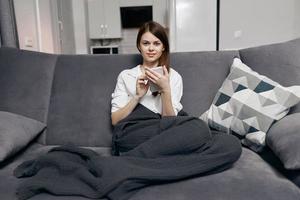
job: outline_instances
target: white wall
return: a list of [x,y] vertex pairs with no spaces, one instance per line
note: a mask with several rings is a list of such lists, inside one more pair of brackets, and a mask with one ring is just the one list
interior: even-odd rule
[[120,7],[133,6],[141,6],[148,5],[152,5],[154,0],[118,0],[119,2]]
[[[220,42],[219,44],[220,50],[227,49],[234,49],[243,48],[260,45],[285,41],[296,38],[299,34],[299,30],[296,30],[296,17],[299,17],[300,12],[299,5],[299,0],[227,0],[225,1],[221,1],[220,22]],[[297,3],[299,8],[295,9]]]
[[166,27],[168,23],[168,0],[153,0],[153,20],[157,22]]
[[74,0],[72,1],[73,13],[73,18],[75,45],[75,53],[78,54],[87,54],[88,52],[88,35],[87,30],[88,32],[87,21],[88,17],[87,16],[87,4],[85,0]]
[[179,52],[202,51],[211,51],[216,50],[216,18],[217,14],[216,10],[217,6],[217,0],[195,0],[191,1],[181,0],[171,0],[169,6],[169,14],[170,23],[169,21],[170,35],[169,39],[170,41],[170,52]]
[[35,2],[38,2],[37,6],[39,7],[39,13],[38,11],[39,16],[38,24],[37,25],[40,35],[39,34],[40,40],[39,38],[40,51],[42,52],[53,53],[55,52],[54,48],[53,29],[52,25],[51,8],[50,1],[48,0],[38,0]]
[[35,0],[26,0],[28,1],[20,0],[14,0],[14,5],[16,16],[16,21],[20,48],[23,49],[35,51],[39,51],[38,38],[37,26],[35,25],[37,24],[36,19],[36,15]]
[[295,35],[296,37],[300,37],[300,2],[299,0],[295,0],[294,12],[295,14]]
[[129,29],[122,29],[122,38],[118,45],[119,45],[119,52],[122,54],[133,54],[138,53],[138,50],[136,46],[136,38],[138,33],[138,29],[136,28],[131,28]]
[[52,25],[50,4],[49,0],[14,0],[14,4],[16,16],[17,28],[20,46],[21,49],[51,53],[54,53],[53,32]]

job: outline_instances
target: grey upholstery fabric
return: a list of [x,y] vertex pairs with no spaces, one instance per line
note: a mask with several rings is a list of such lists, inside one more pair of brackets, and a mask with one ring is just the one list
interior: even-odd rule
[[[216,94],[212,104],[209,109],[201,118],[208,123],[210,127],[220,131],[233,134],[240,138],[243,144],[256,152],[260,152],[265,146],[265,139],[268,131],[275,121],[280,119],[287,115],[291,107],[292,107],[300,102],[300,91],[292,91],[288,88],[284,87],[276,82],[267,77],[252,70],[250,66],[245,65],[239,58],[235,58],[231,67],[230,72],[224,81],[221,87]],[[271,94],[275,95],[273,98],[265,94]]]
[[138,192],[131,200],[141,200],[139,199],[148,200],[158,199],[169,200],[197,200],[201,199],[210,200],[222,199],[239,200],[257,200],[266,199],[270,200],[287,199],[292,199],[299,200],[300,198],[299,188],[292,183],[288,181],[281,175],[274,177],[275,172],[273,168],[266,163],[262,161],[260,157],[255,153],[243,147],[243,151],[241,157],[234,165],[234,167],[222,173],[190,179],[183,181],[170,184],[148,187]]
[[292,181],[294,183],[300,188],[300,170],[286,170],[286,172],[284,173],[288,179]]
[[229,72],[230,67],[232,63],[234,57],[239,56],[238,51],[225,51],[215,52],[195,52],[175,53],[171,55],[171,65],[174,69],[180,73],[183,79],[183,97],[182,99],[183,109],[191,115],[198,117],[209,108],[216,93]]
[[110,111],[111,93],[113,92],[119,72],[124,69],[135,66],[139,61],[139,57],[135,55],[103,56],[104,55],[88,56],[66,56],[60,56],[57,62],[50,104],[47,136],[46,140],[47,144],[61,144],[70,143],[83,146],[96,146],[109,147],[111,144],[111,126]]
[[[50,145],[46,146],[40,144],[34,143],[28,147],[25,151],[19,154],[15,157],[9,161],[0,164],[0,199],[7,200],[16,200],[17,198],[15,193],[17,187],[20,182],[20,180],[16,178],[12,175],[15,168],[24,161],[32,159],[44,154],[52,148],[55,147]],[[47,199],[56,200],[87,200],[87,198],[76,196],[70,196],[66,197],[62,196],[56,197],[52,195],[44,193],[46,194],[37,195],[29,200],[49,200]],[[110,152],[110,148],[89,148],[104,156],[108,156]]]
[[282,174],[295,184],[300,188],[300,170],[289,170],[285,169],[281,161],[280,160],[268,146],[267,145],[263,152],[262,151],[259,155],[271,166]]
[[[47,135],[47,144],[64,144],[68,142],[75,144],[86,146],[111,146],[110,108],[111,94],[114,89],[118,75],[123,69],[133,67],[140,63],[140,56],[136,55],[119,55],[117,56],[60,56],[57,62],[51,99]],[[226,76],[234,56],[238,56],[238,51],[230,51],[226,52],[214,52],[176,53],[171,55],[171,66],[181,74],[183,78],[184,91],[182,103],[184,109],[191,115],[198,116],[208,108],[217,90]],[[194,105],[197,101],[197,106]]]
[[[234,167],[222,173],[189,179],[182,181],[170,184],[153,186],[145,188],[139,191],[131,200],[152,200],[156,199],[171,200],[195,200],[204,199],[211,200],[220,199],[221,196],[231,200],[259,200],[263,199],[274,200],[282,199],[291,200],[299,200],[300,196],[300,190],[292,183],[286,179],[265,162],[255,153],[247,149],[243,148],[241,158],[235,163]],[[35,158],[39,155],[45,154],[49,150],[55,146],[46,146],[38,144],[33,144],[26,151],[18,155],[14,160],[7,165],[0,165],[0,193],[1,199],[9,200],[16,199],[15,190],[20,180],[11,175],[16,166],[23,161]],[[82,200],[88,199],[78,196],[55,196],[48,194],[42,194],[29,199],[32,200]],[[107,157],[109,150],[108,148],[97,148],[92,149],[101,154]]]
[[[249,66],[254,70],[261,74],[263,74],[268,77],[284,86],[300,85],[300,38],[290,41],[281,43],[250,48],[244,49],[239,51],[240,55],[242,61]],[[300,104],[292,108],[291,113],[300,112]]]
[[0,47],[2,46],[13,47],[17,47],[19,46],[18,42],[17,29],[16,24],[14,11],[13,0],[0,0]]
[[13,155],[19,151],[23,148],[35,137],[47,126],[45,124],[35,120],[19,115],[13,113],[0,111],[0,162],[1,162]]
[[296,113],[287,116],[274,124],[271,128],[266,138],[267,145],[268,145],[282,162],[286,169],[293,169],[300,170],[300,132],[300,113]]
[[56,56],[47,54],[20,50],[11,48],[6,48],[2,47],[0,50],[0,92],[1,90],[0,107],[0,111],[6,111],[22,115],[42,122],[46,122],[52,82],[55,64],[56,62]]
[[[57,145],[70,142],[74,144],[86,146],[93,146],[104,155],[109,155],[111,138],[110,125],[110,96],[115,86],[117,77],[122,69],[133,67],[140,62],[140,57],[136,55],[89,56],[85,55],[68,56],[64,55],[60,56],[5,48],[0,48],[0,110],[17,113],[40,121],[47,122],[48,129],[45,135],[48,146],[32,143],[26,150],[0,164],[0,199],[15,199],[15,190],[20,181],[12,176],[13,169],[23,161],[34,158],[39,155],[43,154],[50,148],[49,144]],[[230,199],[235,200],[246,199],[266,199],[270,200],[285,199],[296,200],[300,199],[300,190],[291,182],[253,152],[244,148],[241,158],[232,169],[222,173],[203,177],[193,178],[172,184],[150,187],[142,190],[132,199],[136,200],[159,199],[169,200],[218,199]],[[239,56],[239,51],[204,52],[176,53],[171,55],[171,66],[183,76],[184,94],[182,101],[184,110],[193,115],[198,116],[208,109],[217,91],[227,75],[234,56]],[[241,50],[243,61],[260,73],[264,74],[286,86],[300,83],[299,52],[299,39],[295,43],[291,42]],[[47,194],[43,194],[31,198],[35,200],[41,199],[76,200],[86,199],[81,197],[57,197]]]

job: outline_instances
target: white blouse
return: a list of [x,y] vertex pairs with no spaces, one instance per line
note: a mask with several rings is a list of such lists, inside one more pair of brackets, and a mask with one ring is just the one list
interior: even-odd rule
[[[133,68],[124,70],[118,75],[117,82],[114,92],[112,94],[111,108],[111,112],[114,112],[121,108],[125,106],[136,93],[136,82],[138,76],[142,75],[142,71],[140,65]],[[170,68],[169,77],[170,78],[171,96],[173,108],[176,115],[183,108],[180,102],[182,95],[183,91],[183,87],[182,78],[180,74],[174,70],[175,69]],[[139,103],[146,107],[153,112],[161,114],[162,110],[161,95],[153,96],[149,88],[147,92],[141,99]]]

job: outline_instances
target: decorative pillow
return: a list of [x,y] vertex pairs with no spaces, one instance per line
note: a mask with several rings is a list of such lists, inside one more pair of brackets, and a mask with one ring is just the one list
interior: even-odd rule
[[300,122],[300,113],[296,113],[287,116],[278,122],[273,125],[270,129],[266,138],[266,143],[274,153],[281,161],[286,169],[299,170],[300,168]]
[[13,155],[23,147],[27,145],[30,141],[40,133],[46,126],[44,123],[19,115],[7,112],[0,111],[0,162],[4,161],[7,158]]
[[265,145],[265,138],[267,132],[273,123],[282,118],[289,112],[290,107],[296,105],[300,100],[299,86],[284,87],[268,78],[259,74],[251,69],[238,58],[234,58],[234,59],[230,72],[217,93],[210,108],[200,118],[207,122],[210,127],[221,131],[233,134],[242,139],[242,143],[258,153]]

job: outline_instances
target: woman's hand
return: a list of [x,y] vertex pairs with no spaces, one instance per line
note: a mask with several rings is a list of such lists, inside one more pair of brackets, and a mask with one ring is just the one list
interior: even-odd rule
[[163,75],[160,74],[156,72],[150,68],[145,68],[145,74],[147,79],[151,81],[151,82],[155,84],[160,88],[161,92],[170,92],[169,74],[165,66],[163,66]]
[[145,75],[142,75],[138,77],[136,84],[136,95],[138,98],[142,98],[147,92],[149,87],[149,84],[147,79]]

